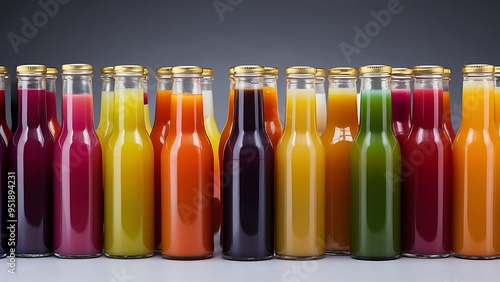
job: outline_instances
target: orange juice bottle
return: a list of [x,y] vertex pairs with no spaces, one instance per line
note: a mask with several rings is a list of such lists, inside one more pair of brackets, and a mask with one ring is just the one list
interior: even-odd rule
[[212,217],[213,185],[213,174],[214,168],[212,147],[205,131],[204,124],[202,92],[201,88],[202,68],[198,66],[177,66],[172,68],[173,88],[171,100],[171,128],[162,150],[161,162],[162,180],[162,190],[161,194],[162,202],[162,254],[165,258],[176,259],[199,259],[211,257],[214,250]]
[[150,136],[154,150],[154,182],[155,229],[155,249],[159,250],[161,241],[161,152],[169,131],[170,125],[171,98],[172,88],[172,81],[171,77],[172,71],[172,67],[159,67],[156,69],[157,81],[155,118],[153,127]]
[[329,69],[328,111],[328,117],[325,131],[323,132],[322,139],[325,149],[325,238],[326,242],[325,247],[327,254],[349,254],[350,243],[349,242],[349,208],[350,196],[349,164],[351,147],[358,130],[356,79],[357,69],[348,67],[337,67]]
[[[213,77],[213,69],[209,68],[203,68],[202,79],[203,110],[204,116],[204,124],[206,133],[211,143],[214,155],[214,173],[212,177],[214,184],[214,194],[221,195],[220,178],[220,170],[221,166],[219,163],[219,151],[218,147],[220,142],[220,133],[216,123],[214,114],[213,97],[212,85]],[[220,201],[214,198],[213,204],[214,212],[213,222],[214,226],[214,233],[219,230],[221,222],[221,208]]]
[[280,121],[278,101],[277,81],[278,75],[278,68],[274,67],[264,67],[264,85],[263,89],[264,103],[264,117],[265,129],[271,141],[273,148],[275,149],[281,136],[283,131],[282,126]]
[[153,147],[145,127],[143,108],[143,67],[136,65],[122,65],[114,67],[115,84],[113,130],[107,143],[103,145],[104,157],[104,249],[106,256],[121,258],[139,258],[152,256],[154,252],[154,156]]
[[275,175],[276,179],[275,198],[275,253],[278,258],[289,259],[312,259],[324,257],[325,253],[324,243],[325,229],[325,151],[316,127],[316,103],[315,80],[316,68],[307,66],[287,67],[286,122],[284,132],[278,144],[275,154]]
[[316,113],[317,129],[319,134],[322,135],[325,129],[327,121],[327,106],[325,86],[325,80],[326,70],[322,68],[317,68],[316,79]]
[[500,139],[497,128],[494,122],[494,93],[493,72],[495,68],[491,65],[477,64],[475,65],[465,65],[462,70],[464,74],[462,106],[462,123],[453,144],[452,160],[453,166],[453,213],[452,250],[455,256],[472,259],[487,259],[500,257],[500,181],[498,172],[500,168]]

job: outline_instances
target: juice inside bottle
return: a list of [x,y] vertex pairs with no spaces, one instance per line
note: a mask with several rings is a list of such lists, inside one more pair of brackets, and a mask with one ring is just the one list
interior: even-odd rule
[[406,68],[393,68],[392,71],[391,88],[392,110],[392,129],[401,147],[404,142],[410,130],[411,124],[411,97],[412,99],[411,89],[412,69]]
[[[172,68],[173,76],[173,90],[171,98],[171,128],[161,153],[162,189],[161,195],[162,201],[162,255],[167,258],[176,259],[198,259],[212,257],[214,247],[212,218],[213,176],[214,167],[212,147],[204,129],[203,106],[203,99],[201,91],[201,78],[202,68],[194,66],[181,66]],[[178,72],[181,76],[175,77]]]
[[454,142],[452,158],[453,166],[453,214],[452,234],[453,238],[452,250],[455,256],[476,259],[483,259],[496,258],[500,256],[500,181],[498,172],[500,143],[497,127],[494,123],[494,98],[493,65],[465,65],[463,69],[464,73],[462,107],[462,122]]
[[123,66],[115,66],[114,129],[104,150],[104,250],[106,255],[112,257],[135,258],[152,256],[154,249],[154,156],[153,147],[145,128],[143,109],[143,101],[142,76],[143,68],[139,66],[127,65]]
[[325,151],[316,127],[316,97],[314,77],[316,69],[312,67],[292,67],[287,69],[287,75],[286,121],[284,132],[278,144],[275,155],[276,186],[275,227],[275,250],[277,257],[287,259],[311,259],[324,257],[325,251],[324,247],[325,225],[324,187],[325,169]]
[[326,231],[325,236],[326,241],[325,247],[327,254],[349,254],[350,245],[349,240],[349,188],[350,190],[349,167],[350,151],[355,137],[358,131],[356,77],[357,69],[351,68],[331,68],[329,70],[330,78],[329,76],[330,84],[328,92],[328,117],[325,131],[321,137],[325,148],[325,227]]
[[57,117],[56,94],[56,81],[58,72],[58,68],[47,68],[46,85],[46,97],[47,117],[49,130],[55,140],[60,133],[61,127]]
[[270,139],[273,147],[275,150],[279,140],[283,132],[283,131],[280,119],[278,101],[277,81],[278,69],[275,67],[264,67],[264,85],[263,89],[264,105],[264,119],[266,132]]
[[111,66],[101,68],[101,79],[102,83],[101,96],[101,108],[99,122],[96,132],[99,138],[100,143],[102,148],[106,145],[113,128],[114,87],[114,77],[113,79],[114,68]]
[[451,113],[450,92],[449,86],[451,70],[446,68],[444,70],[444,74],[445,76],[443,82],[443,119],[444,127],[445,131],[450,138],[451,142],[453,142],[455,138],[456,134],[452,123]]

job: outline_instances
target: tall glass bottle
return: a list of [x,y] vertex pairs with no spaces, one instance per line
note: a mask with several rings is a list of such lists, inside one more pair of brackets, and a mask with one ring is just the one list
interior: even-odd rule
[[358,131],[357,108],[357,100],[356,79],[357,69],[348,67],[336,67],[329,69],[328,114],[326,128],[321,137],[325,148],[325,240],[326,238],[325,247],[327,254],[349,254],[350,245],[349,240],[349,200],[350,190],[349,167],[350,151],[355,137]]
[[144,75],[143,85],[144,97],[144,116],[146,129],[149,135],[151,133],[152,129],[149,107],[148,84],[149,76],[149,72],[150,73],[148,68],[144,67],[143,75]]
[[5,145],[6,144],[7,144],[12,135],[12,133],[7,123],[6,115],[5,110],[6,112],[6,83],[8,75],[8,72],[7,67],[1,66],[0,67],[0,136],[3,140]]
[[171,100],[171,128],[162,150],[161,164],[162,176],[162,254],[165,258],[178,259],[197,259],[208,258],[212,256],[214,247],[214,235],[212,219],[213,183],[213,150],[204,128],[203,105],[201,82],[202,67],[197,66],[178,66],[172,68],[173,88]]
[[475,64],[463,66],[463,77],[462,121],[453,145],[452,161],[453,165],[452,240],[452,252],[458,257],[473,259],[488,259],[500,257],[500,181],[498,172],[500,163],[500,140],[497,127],[494,123],[494,92],[493,73],[494,69],[493,65]]
[[390,78],[391,67],[383,65],[368,65],[360,68],[361,78],[361,113],[359,130],[351,150],[350,159],[350,234],[351,254],[354,258],[372,260],[394,259],[400,256],[400,146],[392,130]]
[[[220,176],[221,165],[219,162],[219,153],[220,133],[217,126],[214,113],[212,85],[213,77],[213,69],[209,68],[203,68],[202,77],[203,112],[204,114],[204,124],[206,133],[211,143],[214,154],[214,172],[213,176],[214,188],[214,194],[221,195]],[[214,198],[213,203],[213,210],[214,208],[213,216],[214,232],[216,232],[220,229],[222,210],[221,204],[218,199]]]
[[296,66],[286,68],[287,78],[286,119],[284,132],[278,144],[275,157],[276,197],[275,251],[277,258],[290,259],[312,259],[324,257],[325,253],[324,243],[325,229],[325,203],[324,199],[325,179],[325,151],[316,127],[316,101],[315,80],[316,68],[307,66]]
[[48,67],[46,77],[46,95],[47,119],[49,130],[52,135],[54,140],[57,138],[60,132],[61,128],[60,124],[57,117],[56,88],[57,90],[56,84],[57,76],[59,72],[57,68],[53,67]]
[[494,79],[495,89],[494,94],[495,92],[495,99],[494,97],[495,102],[494,109],[495,107],[494,118],[497,129],[500,134],[500,66],[495,66],[494,69]]
[[[0,114],[0,118],[3,118],[0,129],[1,138],[0,139],[0,258],[6,256],[7,250],[11,250],[8,244],[9,232],[7,228],[8,209],[9,205],[8,193],[9,185],[12,185],[12,182],[8,183],[7,178],[7,139],[6,132],[4,128],[4,122],[6,126],[5,114]],[[7,68],[3,66],[0,66],[0,112],[5,113],[5,82],[7,74]],[[5,129],[9,129],[7,125]],[[13,180],[11,176],[9,180]]]
[[404,166],[401,192],[402,196],[401,210],[402,250],[404,256],[427,258],[448,257],[451,249],[451,142],[444,129],[443,122],[443,68],[439,66],[414,66],[413,71],[415,78],[413,96],[413,113],[412,126],[408,136],[401,147],[401,153]]
[[101,67],[101,82],[102,86],[101,91],[101,107],[99,123],[96,132],[99,138],[100,143],[103,149],[105,147],[113,129],[113,122],[114,100],[114,80],[113,76],[114,72],[114,66]]
[[322,68],[317,68],[316,79],[316,114],[317,128],[319,135],[322,135],[326,127],[327,119],[327,106],[325,86],[325,80],[326,70]]
[[449,86],[450,80],[451,70],[447,68],[444,68],[443,91],[443,119],[444,127],[445,131],[450,138],[452,144],[454,140],[456,135],[455,131],[453,127],[451,115],[450,94],[450,90]]
[[391,87],[392,111],[392,128],[395,135],[401,147],[411,129],[411,103],[412,95],[411,91],[412,73],[413,73],[412,69],[406,68],[392,68]]
[[106,256],[122,258],[136,258],[152,256],[154,252],[154,156],[153,147],[145,127],[143,96],[143,67],[136,65],[120,65],[114,67],[115,74],[113,130],[104,149],[104,251]]
[[279,140],[283,132],[279,114],[278,97],[277,83],[278,75],[278,68],[274,67],[264,67],[264,85],[263,89],[264,105],[263,112],[264,110],[264,117],[265,129],[271,141],[273,148],[276,149]]
[[224,258],[234,260],[259,260],[272,258],[274,251],[274,153],[271,142],[265,130],[263,110],[263,67],[249,65],[235,66],[234,122],[229,138],[224,149],[224,162],[223,167],[226,178],[223,189],[222,199],[224,216],[222,230],[224,238],[222,252]]
[[67,64],[62,66],[63,89],[62,102],[62,128],[54,147],[54,252],[57,257],[66,258],[84,258],[101,256],[102,248],[102,153],[100,144],[94,128],[93,114],[92,71],[92,66],[87,64]]
[[8,144],[8,153],[9,167],[8,180],[14,176],[16,185],[14,189],[17,201],[16,246],[16,257],[38,257],[51,255],[53,251],[53,189],[52,166],[54,142],[48,127],[46,108],[46,102],[45,77],[47,68],[43,65],[21,65],[17,67],[18,89],[18,126]]
[[156,102],[154,125],[150,134],[150,138],[154,149],[154,188],[155,240],[155,249],[159,251],[161,243],[161,160],[161,152],[165,141],[168,135],[170,127],[171,111],[172,77],[172,67],[158,67],[156,70],[157,79]]

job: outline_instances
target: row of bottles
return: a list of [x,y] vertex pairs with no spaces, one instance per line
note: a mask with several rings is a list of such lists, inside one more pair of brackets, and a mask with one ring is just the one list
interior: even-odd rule
[[[149,129],[147,71],[143,66],[125,65],[102,68],[101,117],[97,130],[93,129],[92,66],[85,64],[62,65],[62,126],[47,111],[55,112],[55,84],[57,70],[40,65],[18,65],[18,124],[11,137],[3,111],[0,144],[0,174],[2,186],[2,233],[7,234],[6,220],[16,218],[16,256],[34,257],[50,255],[66,258],[99,256],[103,250],[108,257],[133,258],[152,256],[156,249],[170,259],[198,259],[211,257],[214,249],[213,233],[220,229],[223,257],[235,260],[258,260],[276,257],[287,259],[316,259],[328,254],[351,254],[354,258],[376,260],[409,257],[448,257],[450,253],[467,258],[495,258],[500,256],[499,183],[494,173],[497,168],[499,135],[494,92],[494,67],[490,65],[464,65],[462,124],[456,136],[451,125],[449,82],[450,71],[439,66],[416,66],[411,69],[377,65],[360,67],[361,89],[360,116],[358,122],[356,85],[358,69],[337,66],[328,70],[328,105],[318,101],[325,98],[324,78],[326,71],[305,65],[286,68],[286,107],[284,129],[279,120],[277,84],[278,68],[244,64],[230,68],[228,117],[223,131],[219,134],[213,113],[212,70],[195,66],[161,67],[157,69],[156,117],[153,126]],[[5,68],[0,67],[0,100],[5,103]],[[3,251],[7,250],[7,240],[2,240]]]

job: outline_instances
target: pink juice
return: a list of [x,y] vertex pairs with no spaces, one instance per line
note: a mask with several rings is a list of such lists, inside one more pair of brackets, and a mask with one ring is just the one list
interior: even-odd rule
[[0,90],[0,135],[3,140],[6,145],[11,137],[12,133],[8,126],[5,113],[5,90],[1,89]]
[[394,133],[400,145],[402,145],[404,141],[410,130],[411,124],[411,116],[410,118],[411,110],[411,97],[410,90],[406,89],[391,89],[392,97],[392,125]]
[[17,241],[16,250],[17,256],[44,256],[52,254],[53,244],[53,229],[52,196],[53,186],[52,171],[53,149],[54,143],[47,126],[44,89],[18,89],[18,125],[16,130],[9,142],[8,149],[9,171],[14,173],[16,178],[17,222]]
[[61,128],[60,124],[57,117],[56,95],[56,92],[51,91],[47,91],[46,93],[47,109],[47,119],[49,130],[51,133],[54,139],[55,140],[58,136],[60,132]]
[[76,256],[89,257],[101,255],[103,245],[102,198],[102,153],[100,144],[93,126],[93,106],[91,94],[76,94],[70,95],[64,94],[62,112],[63,120],[63,126],[54,148],[54,251],[57,256],[63,257]]

